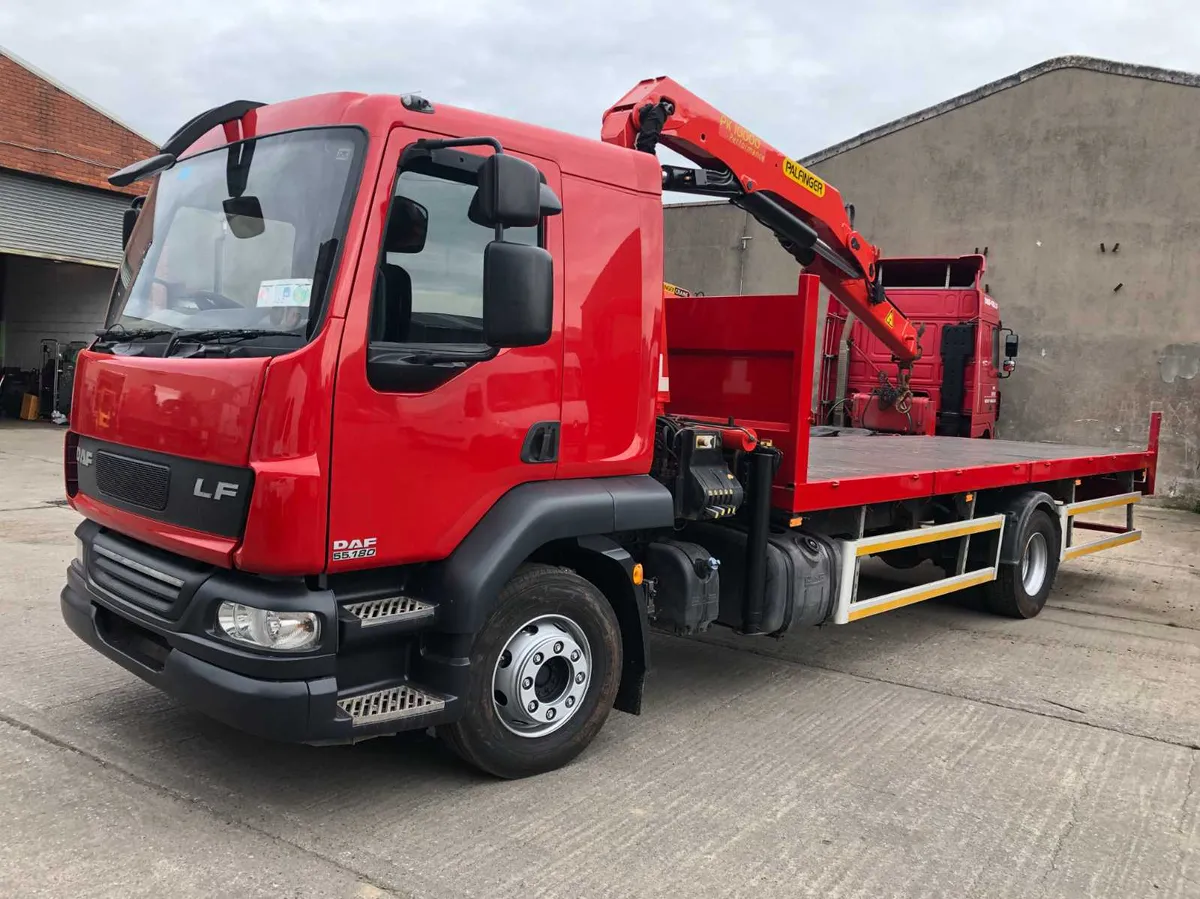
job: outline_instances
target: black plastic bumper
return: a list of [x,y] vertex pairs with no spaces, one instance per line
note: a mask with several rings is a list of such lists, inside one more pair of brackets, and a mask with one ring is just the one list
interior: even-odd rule
[[[249,733],[284,742],[315,743],[346,743],[405,730],[423,728],[454,719],[458,703],[451,695],[441,710],[398,720],[358,726],[338,705],[338,700],[406,679],[406,655],[395,644],[338,654],[339,626],[331,595],[324,594],[329,605],[320,648],[308,657],[279,657],[243,649],[220,640],[198,623],[212,617],[214,590],[222,596],[237,593],[237,599],[264,608],[295,607],[305,601],[280,589],[279,584],[265,581],[258,587],[251,578],[234,582],[219,572],[195,590],[185,609],[174,618],[165,617],[96,586],[78,561],[71,563],[60,599],[64,621],[84,642],[150,684],[212,718]],[[77,532],[91,554],[94,525],[86,522]],[[313,594],[311,601],[320,608],[320,596]],[[132,543],[120,548],[132,553]]]
[[61,593],[61,607],[64,621],[84,642],[152,685],[204,713],[231,726],[256,735],[289,742],[339,742],[355,740],[352,724],[347,715],[338,720],[337,683],[333,676],[308,680],[276,681],[248,677],[211,664],[172,647],[164,651],[160,666],[142,661],[123,646],[110,641],[97,621],[98,615],[119,614],[96,604],[92,593],[75,565],[68,571],[68,583]]

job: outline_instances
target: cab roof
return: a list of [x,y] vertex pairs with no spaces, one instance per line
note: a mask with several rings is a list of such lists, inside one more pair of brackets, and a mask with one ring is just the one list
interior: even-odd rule
[[279,132],[322,126],[357,125],[365,129],[373,140],[384,138],[396,128],[406,128],[441,137],[487,136],[497,138],[507,150],[555,163],[561,173],[643,193],[661,194],[660,166],[654,156],[548,128],[430,101],[425,104],[429,111],[421,111],[420,105],[400,96],[343,92],[316,95],[262,106],[247,112],[241,119],[210,130],[186,152],[187,157],[232,142]]

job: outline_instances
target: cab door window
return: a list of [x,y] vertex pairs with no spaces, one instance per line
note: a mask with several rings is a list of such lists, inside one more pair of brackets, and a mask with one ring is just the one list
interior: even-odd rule
[[[483,256],[486,245],[495,239],[495,229],[475,222],[471,209],[477,186],[472,161],[483,158],[454,153],[465,167],[441,166],[424,159],[402,170],[397,177],[378,265],[370,322],[370,343],[478,347],[483,345]],[[540,240],[540,227],[505,229],[505,241],[537,245]]]

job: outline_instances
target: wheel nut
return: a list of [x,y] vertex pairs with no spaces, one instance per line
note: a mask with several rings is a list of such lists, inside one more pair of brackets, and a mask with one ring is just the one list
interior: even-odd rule
[[580,658],[580,653],[578,650],[574,650],[570,655],[571,662],[577,662]]
[[533,658],[534,664],[539,664],[539,665],[543,662],[544,658],[543,654],[539,653],[536,653]]
[[562,642],[555,642],[553,649],[556,654],[563,652],[564,645]]
[[525,677],[522,682],[522,687],[527,690],[533,686],[533,679],[530,677]]
[[585,674],[582,672],[577,673],[574,681],[578,684],[582,684],[585,679]]
[[546,713],[546,720],[553,720],[556,714],[556,710],[553,708],[549,708]]
[[529,703],[527,707],[528,711],[532,713],[536,711],[539,705],[537,701],[535,700]]
[[565,703],[566,707],[569,708],[573,707],[576,701],[574,696],[570,696],[566,698]]

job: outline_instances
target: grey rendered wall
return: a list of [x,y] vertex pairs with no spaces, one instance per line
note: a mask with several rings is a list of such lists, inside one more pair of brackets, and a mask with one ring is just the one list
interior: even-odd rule
[[[811,165],[857,206],[857,227],[890,255],[957,254],[988,246],[988,285],[1001,306],[1004,323],[1022,337],[1018,372],[1004,385],[1001,437],[1114,446],[1144,442],[1151,408],[1165,412],[1159,492],[1194,502],[1200,492],[1200,164],[1194,134],[1200,115],[1200,88],[1077,69],[1049,73]],[[667,278],[706,293],[735,292],[739,270],[745,292],[782,291],[793,287],[796,268],[768,234],[738,211],[704,207],[667,210]],[[687,265],[702,251],[709,258],[695,276]]]
[[5,256],[4,260],[3,311],[5,341],[2,363],[6,367],[35,368],[41,364],[40,342],[42,338],[56,338],[64,344],[70,341],[94,339],[94,330],[102,325],[114,274],[114,269],[70,263],[58,263],[29,257]]

